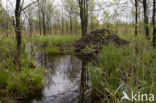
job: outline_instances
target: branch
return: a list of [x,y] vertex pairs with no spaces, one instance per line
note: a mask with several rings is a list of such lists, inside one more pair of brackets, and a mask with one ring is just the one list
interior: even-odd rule
[[24,4],[24,0],[22,0],[21,7],[20,5],[20,9],[21,11]]
[[21,13],[23,11],[35,3],[39,1],[37,0],[33,2],[28,5],[22,9],[21,8]]
[[8,0],[12,8],[15,9],[12,2],[9,1],[11,0]]

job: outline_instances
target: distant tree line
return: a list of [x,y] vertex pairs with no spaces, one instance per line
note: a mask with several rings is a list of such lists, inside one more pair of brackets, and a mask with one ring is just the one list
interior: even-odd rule
[[[55,4],[49,0],[37,0],[25,6],[23,6],[21,0],[16,0],[15,11],[15,15],[14,17],[9,14],[7,10],[7,5],[5,9],[2,5],[0,11],[1,12],[0,17],[0,26],[1,32],[5,33],[7,35],[12,34],[9,32],[12,32],[15,26],[16,35],[19,37],[17,37],[19,44],[21,43],[21,39],[19,39],[22,31],[22,33],[25,33],[31,35],[29,36],[36,34],[44,35],[51,34],[74,34],[72,35],[79,34],[86,35],[86,34],[94,29],[101,28],[106,28],[116,32],[116,34],[120,34],[135,33],[135,35],[141,34],[144,33],[147,39],[152,39],[149,37],[152,37],[153,41],[153,45],[155,45],[156,32],[155,25],[155,0],[121,0],[109,1],[105,0],[98,2],[94,0],[61,0],[60,4]],[[121,19],[123,15],[126,20],[126,21]],[[9,3],[9,0],[5,0],[8,1]],[[98,15],[101,14],[101,16]]]

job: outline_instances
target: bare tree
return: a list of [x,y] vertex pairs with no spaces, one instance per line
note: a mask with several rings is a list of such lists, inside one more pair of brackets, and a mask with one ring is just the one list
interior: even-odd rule
[[23,1],[21,6],[21,0],[16,0],[15,14],[15,20],[16,18],[15,25],[15,30],[17,42],[17,46],[18,52],[20,50],[22,41],[21,32],[21,21],[20,23],[21,16],[21,12],[28,8],[29,7],[33,4],[37,2],[38,1],[35,1],[31,3],[25,7],[24,8],[22,7],[24,2],[24,0]]
[[43,33],[45,36],[47,34],[46,27],[46,0],[42,0],[41,5],[41,11],[42,19]]
[[32,35],[33,29],[32,24],[33,26],[32,21],[32,12],[29,8],[28,15],[28,19],[29,27],[30,37]]
[[155,20],[155,16],[156,10],[155,12],[156,8],[156,0],[153,0],[153,46],[156,47],[156,29]]
[[21,44],[22,41],[21,38],[22,40],[21,35],[21,29],[20,20],[21,12],[21,8],[20,3],[21,5],[21,0],[16,0],[16,4],[15,15],[16,23],[15,28],[17,43],[17,48],[19,51]]
[[37,1],[38,5],[38,23],[39,27],[40,35],[42,34],[42,30],[41,23],[42,25],[41,20],[41,16],[40,11],[41,13],[40,6],[40,0]]
[[138,33],[138,29],[137,31],[138,27],[138,0],[135,0],[135,12],[136,10],[135,15],[135,34],[137,37]]
[[149,31],[148,20],[148,14],[147,10],[148,12],[147,5],[147,0],[143,0],[143,4],[144,14],[144,25],[146,37],[148,39],[150,39],[149,35]]
[[64,1],[62,0],[62,36],[64,33]]
[[88,20],[88,4],[89,0],[77,0],[78,3],[80,8],[80,12],[81,24],[82,36],[88,35],[87,34]]

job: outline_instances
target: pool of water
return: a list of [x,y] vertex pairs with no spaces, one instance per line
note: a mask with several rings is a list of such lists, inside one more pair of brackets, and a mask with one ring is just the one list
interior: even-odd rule
[[33,53],[33,58],[35,59],[37,66],[42,66],[47,68],[48,69],[48,73],[46,73],[45,78],[45,83],[43,89],[41,93],[34,96],[30,98],[25,99],[23,102],[28,103],[91,103],[91,98],[86,96],[85,95],[86,90],[88,90],[89,86],[89,80],[88,82],[89,77],[88,75],[88,71],[84,66],[84,62],[75,57],[71,55],[57,55],[47,54],[45,51]]

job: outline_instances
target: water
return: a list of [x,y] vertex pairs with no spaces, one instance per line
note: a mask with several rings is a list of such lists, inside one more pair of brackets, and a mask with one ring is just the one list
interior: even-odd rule
[[84,68],[84,64],[82,61],[75,57],[71,55],[54,55],[48,54],[44,51],[40,52],[36,52],[33,56],[38,66],[43,66],[47,68],[49,72],[45,75],[45,82],[44,87],[41,93],[42,94],[38,94],[33,97],[29,98],[28,98],[23,102],[30,103],[91,103],[90,97],[85,96],[85,93],[88,88],[89,83],[88,80],[88,72],[86,68]]

